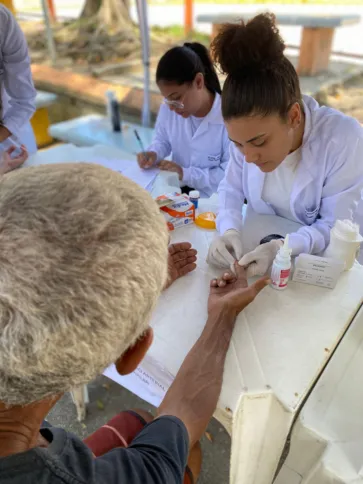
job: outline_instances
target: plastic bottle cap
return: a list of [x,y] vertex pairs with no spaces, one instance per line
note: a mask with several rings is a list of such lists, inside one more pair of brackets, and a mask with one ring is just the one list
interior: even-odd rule
[[200,198],[200,192],[196,190],[193,190],[189,192],[189,198],[193,199],[197,199]]
[[195,220],[195,224],[202,228],[206,229],[215,230],[216,228],[216,221],[215,223],[216,218],[216,214],[212,212],[204,212],[197,216]]

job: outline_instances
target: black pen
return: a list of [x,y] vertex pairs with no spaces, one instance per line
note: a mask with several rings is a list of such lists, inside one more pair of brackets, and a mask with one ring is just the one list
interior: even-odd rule
[[134,128],[134,133],[137,140],[141,149],[142,153],[145,155],[146,153],[143,143],[137,130],[135,129]]

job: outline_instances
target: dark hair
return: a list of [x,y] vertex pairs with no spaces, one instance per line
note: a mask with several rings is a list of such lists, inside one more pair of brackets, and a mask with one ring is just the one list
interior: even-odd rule
[[211,45],[213,57],[227,77],[224,85],[222,97],[222,114],[225,119],[258,114],[264,116],[276,113],[285,118],[291,106],[297,102],[302,106],[302,99],[298,76],[294,67],[284,54],[285,46],[275,22],[274,14],[267,13],[258,15],[245,24],[242,20],[239,24],[225,24]]
[[206,47],[199,43],[186,43],[182,46],[175,47],[167,51],[161,58],[158,64],[156,74],[156,82],[163,81],[175,82],[180,85],[186,83],[192,83],[199,72],[204,75],[205,85],[208,90],[213,93],[217,93],[221,94],[221,88],[217,73],[213,65],[213,63]]

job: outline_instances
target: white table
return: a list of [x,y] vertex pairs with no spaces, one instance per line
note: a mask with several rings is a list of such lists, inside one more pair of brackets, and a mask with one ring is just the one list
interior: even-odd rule
[[[290,282],[286,291],[279,292],[267,287],[239,317],[227,358],[222,391],[216,412],[216,416],[232,435],[231,484],[270,484],[280,459],[291,425],[344,333],[354,319],[363,299],[363,267],[357,263],[350,272],[343,273],[334,291]],[[198,267],[195,272],[179,280],[163,294],[152,318],[155,337],[146,362],[151,370],[153,365],[163,380],[165,391],[171,377],[176,374],[186,355],[201,333],[207,317],[206,312],[209,282],[217,273],[206,264],[207,249],[215,233],[202,230],[193,225],[176,230],[172,235],[172,242],[188,240],[199,250]],[[297,224],[272,216],[253,216],[249,213],[244,226],[244,244],[249,249],[258,244],[262,237],[271,233],[285,234],[297,228]],[[58,151],[53,158],[50,150],[34,156],[28,164],[47,163],[62,160]],[[62,161],[77,161],[76,148],[68,147],[68,155],[64,152]],[[103,147],[87,149],[94,156],[98,148],[104,158],[106,152],[115,157],[116,152]],[[215,200],[201,200],[201,209],[215,208]],[[140,395],[146,395],[141,383],[134,391]],[[154,395],[153,404],[162,398],[159,393]]]
[[[334,291],[290,282],[286,292],[280,292],[268,287],[239,317],[227,358],[222,391],[215,415],[232,435],[231,484],[271,484],[291,426],[304,401],[345,331],[352,321],[363,300],[363,268],[357,263],[349,273],[344,273]],[[172,235],[172,242],[188,240],[199,250],[198,267],[195,272],[178,281],[163,294],[151,321],[155,336],[146,364],[146,373],[153,374],[152,364],[156,365],[155,374],[159,376],[163,387],[167,387],[170,376],[176,374],[186,355],[201,333],[207,317],[206,306],[209,282],[217,273],[206,264],[207,249],[215,233],[202,230],[193,225],[175,231]],[[245,226],[245,247],[252,248],[265,235],[278,232],[282,235],[297,229],[299,225],[276,216],[248,216]],[[147,394],[140,383],[138,387],[131,381],[132,390],[139,395],[147,398]],[[161,398],[161,391],[147,399],[155,405]],[[201,200],[201,210],[209,208],[207,200]],[[111,368],[105,373],[112,377],[116,377]],[[116,379],[128,387],[125,379]]]

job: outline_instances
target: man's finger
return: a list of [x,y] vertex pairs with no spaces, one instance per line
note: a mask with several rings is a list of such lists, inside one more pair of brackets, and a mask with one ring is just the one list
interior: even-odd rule
[[180,276],[183,276],[195,270],[197,266],[195,263],[192,263],[185,266],[179,270]]
[[247,273],[245,267],[241,265],[241,262],[236,261],[234,265],[234,267],[237,279],[240,281],[244,281],[247,288],[248,283],[247,280]]
[[190,251],[184,251],[176,253],[173,255],[171,255],[172,258],[175,264],[176,263],[181,262],[186,260],[190,258],[196,258],[197,254],[197,252],[193,250],[188,250]]
[[187,258],[178,261],[174,261],[174,263],[177,269],[181,269],[189,264],[194,264],[197,260],[198,259],[194,256]]
[[250,286],[250,288],[254,290],[255,294],[255,297],[268,285],[271,283],[271,279],[267,276],[260,279]]
[[179,243],[171,244],[169,247],[169,254],[172,255],[182,251],[194,250],[193,248],[192,250],[192,245],[188,242],[181,242],[183,243]]

